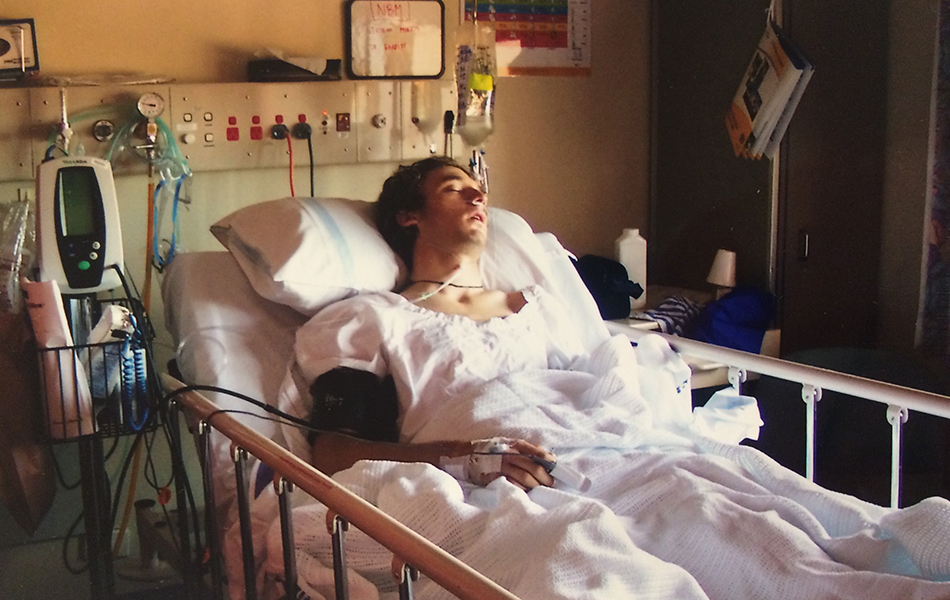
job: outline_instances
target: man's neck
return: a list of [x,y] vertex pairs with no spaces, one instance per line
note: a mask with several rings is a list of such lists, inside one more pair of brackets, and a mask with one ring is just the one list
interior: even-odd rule
[[418,247],[414,257],[411,279],[415,281],[428,280],[442,283],[449,281],[458,285],[469,286],[478,286],[483,285],[477,257],[472,257],[463,253],[452,254],[425,250]]

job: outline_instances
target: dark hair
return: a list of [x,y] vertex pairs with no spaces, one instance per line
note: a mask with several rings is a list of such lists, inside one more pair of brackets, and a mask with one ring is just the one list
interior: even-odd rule
[[377,227],[383,237],[393,250],[404,262],[411,273],[414,247],[419,230],[414,226],[403,227],[399,225],[397,217],[400,213],[424,210],[426,200],[423,187],[426,176],[433,171],[446,167],[456,167],[468,173],[467,169],[451,158],[444,156],[438,156],[420,160],[410,165],[400,166],[384,183],[375,207],[375,219]]

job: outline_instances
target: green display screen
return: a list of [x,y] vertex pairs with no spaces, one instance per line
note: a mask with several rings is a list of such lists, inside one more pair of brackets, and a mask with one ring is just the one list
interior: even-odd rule
[[62,167],[57,174],[56,194],[60,212],[60,225],[64,236],[90,235],[96,232],[96,209],[103,203],[95,171],[92,167],[77,167]]

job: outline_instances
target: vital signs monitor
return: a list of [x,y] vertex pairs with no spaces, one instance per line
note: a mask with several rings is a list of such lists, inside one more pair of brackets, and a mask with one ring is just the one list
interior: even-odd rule
[[111,164],[103,159],[83,156],[48,159],[37,168],[36,188],[37,208],[37,240],[40,275],[41,280],[56,280],[63,294],[82,294],[114,289],[121,286],[119,274],[112,266],[123,268],[123,253],[117,199]]

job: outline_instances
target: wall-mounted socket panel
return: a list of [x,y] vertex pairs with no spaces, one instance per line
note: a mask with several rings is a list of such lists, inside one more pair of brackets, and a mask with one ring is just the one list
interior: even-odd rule
[[0,181],[32,180],[34,176],[30,145],[29,94],[27,89],[0,89],[0,138]]
[[[357,162],[357,136],[351,124],[355,119],[355,89],[352,82],[345,82],[199,84],[171,86],[171,128],[181,151],[193,171],[212,170],[236,170],[288,166],[290,150],[287,139],[275,139],[272,134],[273,127],[281,123],[291,130],[299,121],[311,125],[315,164],[344,164]],[[309,155],[306,139],[291,139],[295,165],[309,165]]]
[[[166,108],[161,118],[168,118],[167,100],[170,89],[165,85],[145,85],[141,86],[88,86],[66,88],[65,98],[69,124],[72,134],[69,144],[70,154],[83,153],[101,158],[111,157],[114,171],[118,173],[144,173],[148,169],[143,147],[146,143],[143,127],[135,127],[142,120],[136,108],[136,103],[143,94],[150,92],[156,93],[166,99]],[[48,147],[55,141],[62,115],[62,96],[59,88],[33,88],[29,90],[30,100],[30,117],[32,125],[32,148],[34,167],[42,161]],[[128,130],[129,135],[122,135],[123,127]]]
[[[282,123],[292,130],[300,121],[310,125],[315,165],[407,161],[445,152],[443,114],[457,107],[455,87],[451,80],[404,81],[377,80],[328,82],[180,84],[66,87],[66,107],[71,130],[70,152],[111,158],[116,174],[146,173],[144,119],[136,109],[136,101],[148,91],[160,95],[166,104],[160,118],[167,126],[168,138],[175,143],[193,172],[287,167],[292,147],[295,166],[307,166],[310,161],[306,139],[276,139],[272,135],[272,126]],[[62,111],[61,89],[52,88],[0,89],[0,181],[30,180],[58,132]]]

